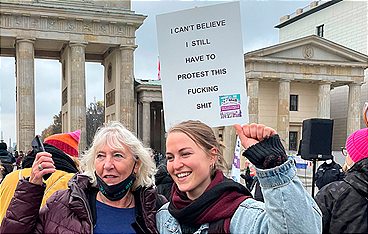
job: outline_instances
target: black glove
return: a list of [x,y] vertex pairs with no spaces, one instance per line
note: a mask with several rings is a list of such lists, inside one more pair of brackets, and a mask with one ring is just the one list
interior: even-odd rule
[[287,161],[287,155],[278,135],[274,135],[250,147],[243,152],[243,156],[249,159],[250,162],[258,168],[263,169],[269,169],[280,165]]

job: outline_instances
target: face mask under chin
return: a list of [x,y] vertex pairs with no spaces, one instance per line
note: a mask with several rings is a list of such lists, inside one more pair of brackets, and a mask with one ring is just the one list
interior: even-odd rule
[[116,201],[121,199],[126,195],[133,185],[136,179],[136,177],[134,173],[134,169],[136,164],[134,164],[133,169],[130,175],[124,180],[114,185],[109,185],[103,181],[103,179],[97,175],[96,171],[95,174],[97,181],[97,186],[100,192],[108,199],[112,201]]

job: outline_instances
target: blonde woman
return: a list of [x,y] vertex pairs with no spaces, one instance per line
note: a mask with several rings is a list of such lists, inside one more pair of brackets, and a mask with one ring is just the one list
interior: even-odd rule
[[168,132],[166,147],[167,169],[174,181],[170,203],[164,205],[157,213],[157,226],[161,234],[178,233],[250,233],[320,233],[322,220],[320,211],[312,198],[303,187],[296,174],[296,170],[293,161],[288,160],[285,151],[275,130],[260,124],[240,125],[235,126],[245,151],[244,155],[255,165],[264,197],[265,203],[254,200],[251,194],[244,186],[225,177],[223,172],[224,162],[220,149],[220,145],[210,127],[199,121],[186,121],[173,126]]
[[68,190],[56,192],[47,202],[44,208],[39,210],[44,188],[42,181],[42,175],[55,172],[54,164],[51,155],[45,152],[38,153],[32,167],[32,173],[29,181],[25,180],[20,181],[17,189],[6,216],[1,224],[0,233],[7,233],[15,231],[24,233],[157,233],[155,218],[157,193],[153,187],[153,176],[155,165],[151,158],[150,153],[136,137],[119,122],[110,122],[99,129],[96,133],[91,147],[81,159],[82,166],[84,170],[84,174],[78,174],[71,179]]

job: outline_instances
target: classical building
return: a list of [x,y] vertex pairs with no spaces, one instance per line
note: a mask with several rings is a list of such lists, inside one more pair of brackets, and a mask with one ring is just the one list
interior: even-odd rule
[[[249,52],[244,55],[245,63],[245,74],[249,98],[249,114],[250,122],[262,123],[276,129],[284,141],[285,148],[291,151],[296,151],[301,137],[303,120],[311,118],[331,118],[330,108],[331,98],[331,92],[334,88],[346,86],[349,90],[349,104],[346,112],[351,113],[347,119],[348,125],[353,129],[360,128],[356,118],[359,114],[360,86],[364,79],[364,71],[368,66],[368,56],[323,38],[313,35]],[[138,123],[138,133],[146,144],[157,150],[165,151],[163,125],[163,115],[161,90],[159,81],[137,81]],[[224,153],[227,163],[231,166],[236,137],[232,126],[228,127],[213,128],[216,134],[226,147]]]
[[258,122],[272,127],[276,130],[284,141],[285,148],[296,152],[301,137],[303,120],[311,118],[331,118],[330,108],[331,98],[331,89],[342,86],[349,87],[349,103],[347,111],[348,115],[347,122],[350,129],[358,129],[360,125],[356,118],[360,113],[359,105],[360,95],[360,87],[364,79],[364,71],[368,66],[368,56],[318,36],[313,35],[277,44],[273,46],[246,53],[244,57],[249,99],[249,112],[250,122]]
[[[368,1],[351,1],[333,0],[331,1],[313,1],[307,7],[296,9],[295,12],[289,15],[281,16],[279,24],[275,26],[279,31],[279,39],[281,43],[310,35],[315,35],[322,37],[368,56]],[[361,115],[364,103],[368,101],[368,70],[365,71],[365,80],[361,81],[355,81],[353,85],[348,86],[356,90],[353,94],[346,85],[334,88],[331,92],[331,118],[334,119],[334,126],[333,149],[336,150],[345,144],[346,137],[354,130],[365,127]],[[355,111],[351,112],[350,99],[354,99],[360,95]],[[354,123],[348,120],[354,118]]]
[[19,150],[27,150],[35,134],[35,109],[34,58],[46,58],[59,60],[62,65],[62,89],[60,93],[62,102],[62,132],[78,129],[82,130],[80,146],[83,150],[86,146],[86,99],[85,62],[89,61],[102,63],[105,68],[104,75],[104,88],[106,120],[118,120],[122,122],[131,130],[136,131],[136,114],[137,106],[135,101],[133,55],[135,48],[135,32],[142,24],[146,16],[140,15],[131,10],[131,0],[123,1],[72,0],[68,1],[60,0],[26,0],[22,1],[0,1],[0,56],[15,56],[16,64],[16,107],[17,141]]
[[[137,114],[137,131],[138,135],[143,141],[145,145],[158,152],[164,153],[166,150],[165,141],[166,137],[164,129],[164,118],[161,87],[161,81],[145,80],[136,80],[135,85],[137,108],[138,113]],[[227,127],[218,127],[213,129],[219,140],[226,146],[223,150],[223,153],[228,166],[231,166],[236,140],[235,131],[232,126]]]
[[156,151],[163,153],[165,152],[165,142],[164,121],[163,106],[162,99],[161,82],[157,80],[136,80],[136,89],[135,87],[137,106],[138,115],[137,123],[138,121],[137,130],[138,136],[142,139],[143,143],[148,147],[150,147]]
[[[58,59],[62,65],[62,88],[60,92],[62,103],[62,117],[63,131],[82,129],[81,150],[86,146],[85,134],[86,128],[85,114],[86,110],[85,89],[85,61],[101,62],[104,67],[104,78],[105,121],[118,120],[124,123],[130,129],[136,132],[146,145],[160,152],[165,152],[165,139],[161,87],[159,81],[134,80],[133,68],[135,41],[135,33],[146,17],[131,10],[130,1],[92,1],[72,0],[0,1],[0,56],[12,56],[16,57],[17,115],[17,141],[19,150],[27,149],[35,133],[34,58]],[[360,103],[361,96],[360,87],[364,80],[363,70],[368,67],[368,59],[366,53],[317,36],[306,36],[298,39],[286,40],[279,44],[244,54],[249,103],[250,122],[263,123],[277,129],[282,138],[287,149],[296,150],[301,136],[302,120],[315,117],[332,118],[334,113],[330,107],[334,102],[333,94],[335,90],[346,87],[346,108],[339,109],[346,118],[346,124],[341,126],[335,118],[335,128],[340,127],[350,132],[359,127]],[[236,138],[233,127],[222,127],[213,129],[226,147],[224,153],[226,161],[231,165]]]

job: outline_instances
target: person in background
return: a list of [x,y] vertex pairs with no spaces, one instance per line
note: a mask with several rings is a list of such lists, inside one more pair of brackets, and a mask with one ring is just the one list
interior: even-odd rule
[[254,199],[258,201],[264,202],[263,196],[258,178],[256,175],[256,172],[254,167],[252,166],[251,168],[250,165],[249,160],[246,160],[245,167],[246,165],[245,173],[240,175],[242,179],[243,178],[245,180],[246,186],[250,191],[253,196]]
[[7,150],[7,144],[4,142],[0,142],[0,160],[4,169],[3,172],[2,176],[4,177],[6,176],[13,171],[14,165],[14,164],[16,161],[12,154]]
[[[13,156],[15,159],[17,163],[18,156],[19,156],[18,151],[14,151]],[[15,164],[17,170],[18,168],[18,166],[16,162]]]
[[252,176],[250,167],[249,163],[250,164],[248,160],[246,160],[245,165],[245,170],[244,174],[242,174],[239,176],[243,179],[244,179],[246,187],[251,191],[252,186],[254,179],[254,173]]
[[[17,156],[16,161],[17,169],[21,169],[22,162],[24,158],[24,153],[23,151],[19,151],[18,158]],[[16,152],[18,152],[17,150]]]
[[167,170],[166,160],[163,161],[165,162],[163,162],[158,166],[157,171],[155,175],[155,183],[157,190],[158,193],[163,195],[168,200],[170,200],[171,196],[171,191],[173,183],[173,180]]
[[[265,203],[259,202],[253,199],[249,191],[242,185],[224,176],[224,159],[221,153],[220,146],[211,128],[202,122],[190,120],[175,125],[168,131],[166,146],[167,169],[174,181],[171,201],[163,206],[157,213],[156,217],[158,230],[162,234],[175,232],[179,233],[314,233],[321,233],[322,219],[318,206],[304,188],[296,173],[296,169],[292,161],[287,160],[286,154],[279,137],[273,129],[260,124],[241,125],[235,125],[237,133],[245,150],[244,154],[256,168],[258,177],[264,193]],[[304,215],[299,215],[302,209]]]
[[46,152],[38,153],[32,167],[32,172],[29,180],[21,180],[1,225],[0,233],[6,233],[16,231],[26,233],[152,233],[157,233],[155,218],[158,196],[153,186],[153,176],[155,165],[151,157],[150,153],[136,137],[119,122],[109,122],[98,129],[95,135],[91,146],[81,158],[81,163],[84,173],[75,175],[70,181],[68,190],[59,190],[50,197],[43,208],[39,209],[45,188],[41,177],[46,174],[55,172],[55,167],[51,155]]
[[324,186],[334,181],[339,181],[343,179],[345,175],[341,166],[332,159],[329,159],[319,166],[315,175],[316,186],[317,186],[319,190]]
[[[45,151],[51,154],[56,171],[50,175],[45,176],[45,192],[42,199],[41,206],[42,208],[45,204],[47,199],[55,192],[62,189],[67,189],[69,180],[79,171],[78,154],[78,148],[80,137],[80,130],[75,130],[77,131],[51,135],[44,140],[44,145]],[[16,189],[19,180],[31,176],[32,166],[35,160],[38,150],[32,149],[23,160],[22,164],[22,169],[17,170],[7,175],[7,176],[0,185],[0,224],[6,213],[7,209]],[[21,150],[18,159],[23,154]]]
[[316,194],[315,199],[323,214],[323,233],[368,233],[368,128],[363,128],[352,133],[346,140],[346,153],[345,164],[343,167],[346,171],[345,178],[341,181],[333,182],[325,186]]
[[156,166],[157,169],[161,164],[165,164],[166,162],[165,158],[163,154],[155,150],[151,150],[153,151],[153,158],[155,162]]

